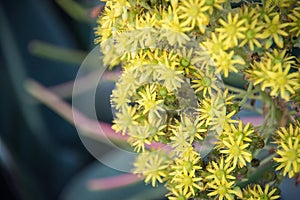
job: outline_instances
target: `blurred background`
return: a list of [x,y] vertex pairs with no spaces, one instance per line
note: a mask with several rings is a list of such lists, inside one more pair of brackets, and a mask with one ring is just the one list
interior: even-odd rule
[[[72,124],[70,109],[73,82],[81,63],[91,49],[95,48],[93,31],[96,24],[96,20],[104,4],[97,0],[0,0],[0,7],[0,107],[0,192],[0,200],[52,200],[61,199],[65,200],[88,199],[141,199],[133,190],[145,190],[144,184],[134,184],[125,189],[101,189],[101,177],[124,175],[122,173],[107,167],[95,160],[85,148],[80,139],[75,128]],[[108,81],[97,89],[97,95],[101,95],[101,103],[96,103],[99,120],[106,123],[111,123],[112,119],[109,103],[109,96],[114,86],[113,81]],[[111,158],[111,148],[103,143],[91,139],[103,155]],[[89,180],[94,180],[94,187],[89,187]],[[133,181],[129,177],[129,184]]]
[[[93,47],[93,29],[95,18],[89,16],[92,7],[101,5],[99,1],[86,0],[76,1],[63,0],[59,1],[47,0],[2,0],[0,4],[0,64],[1,98],[0,107],[1,111],[0,130],[0,140],[1,174],[0,181],[2,193],[0,197],[8,196],[3,199],[57,199],[63,188],[76,173],[94,160],[82,145],[75,128],[49,108],[33,98],[26,90],[25,84],[27,80],[32,79],[47,87],[57,86],[74,79],[78,69],[88,50]],[[70,96],[65,99],[70,102]]]

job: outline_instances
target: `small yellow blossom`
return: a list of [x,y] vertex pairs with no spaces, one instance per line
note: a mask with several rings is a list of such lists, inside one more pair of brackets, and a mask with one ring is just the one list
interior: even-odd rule
[[170,44],[170,45],[174,45],[178,44],[179,46],[183,46],[186,42],[190,40],[190,38],[184,33],[191,30],[191,28],[186,26],[186,25],[181,22],[180,21],[177,11],[172,11],[171,7],[169,7],[168,12],[163,17],[163,21],[161,33],[160,40],[165,37]]
[[287,63],[284,69],[280,62],[274,65],[273,64],[271,59],[267,59],[262,62],[255,62],[253,70],[251,70],[250,75],[250,80],[254,82],[254,86],[261,83],[261,88],[263,91],[268,87],[272,88],[271,89],[270,95],[275,97],[279,96],[284,99],[284,100],[289,101],[291,94],[295,94],[295,90],[294,87],[298,84],[297,81],[297,77],[300,77],[299,76],[298,72],[290,72],[291,65]]
[[298,137],[294,139],[290,138],[289,137],[287,142],[283,142],[283,141],[279,144],[279,148],[276,153],[279,157],[274,157],[274,161],[280,164],[276,169],[277,170],[282,170],[283,168],[282,174],[285,176],[287,173],[290,179],[291,178],[296,174],[300,172],[300,141],[299,143],[300,138]]
[[292,10],[292,13],[291,13],[287,16],[291,19],[290,26],[291,27],[289,31],[290,32],[296,36],[299,36],[300,34],[300,6]]
[[221,51],[219,55],[214,58],[216,66],[217,66],[217,72],[219,72],[223,73],[225,77],[228,77],[229,72],[233,72],[237,73],[238,71],[236,67],[234,66],[237,64],[244,65],[245,63],[245,61],[239,56],[234,56],[234,51],[230,51],[230,53],[224,52],[226,51]]
[[225,130],[224,134],[230,136],[234,137],[235,140],[238,140],[240,137],[244,142],[248,142],[250,143],[252,141],[251,136],[253,135],[254,131],[250,126],[250,123],[248,123],[244,126],[242,121],[240,120],[239,119],[238,126],[237,128],[235,124],[230,124],[230,129],[226,130]]
[[199,184],[199,183],[202,179],[201,177],[197,177],[194,170],[190,171],[187,171],[184,167],[182,172],[175,175],[174,178],[172,178],[171,182],[177,183],[176,184],[175,188],[178,189],[183,189],[183,192],[186,193],[190,191],[194,196],[197,189],[198,190],[202,190],[202,189]]
[[252,154],[246,149],[248,148],[250,144],[249,143],[245,143],[243,142],[241,137],[236,140],[231,136],[230,135],[228,140],[223,140],[223,143],[225,147],[222,151],[221,149],[220,152],[226,155],[226,159],[225,162],[232,162],[233,167],[237,166],[241,168],[244,166],[246,166],[246,161],[249,162],[251,162],[252,158]]
[[289,25],[289,23],[282,23],[280,20],[279,15],[275,15],[272,20],[271,20],[269,16],[266,15],[264,19],[265,19],[266,25],[265,29],[262,35],[262,38],[273,38],[276,44],[279,48],[283,48],[283,40],[282,36],[288,36],[288,33],[283,29]]
[[270,59],[272,60],[272,64],[275,65],[279,63],[281,66],[285,67],[289,64],[293,65],[294,63],[295,65],[295,56],[291,56],[288,54],[286,49],[284,49],[281,51],[275,48],[273,51],[274,52],[266,52],[266,57],[262,57],[265,59]]
[[[272,200],[279,199],[280,197],[280,196],[276,194],[277,188],[270,189],[270,188],[269,184],[266,184],[264,188],[264,191],[261,186],[262,185],[256,184],[251,187],[247,187],[244,191],[245,194],[246,192],[247,199],[260,200],[265,199]],[[242,198],[244,199],[246,200],[246,198]]]
[[233,187],[235,183],[236,182],[232,181],[228,182],[225,178],[224,175],[223,178],[221,180],[217,179],[214,181],[207,184],[209,188],[213,190],[212,192],[208,193],[208,196],[216,196],[216,199],[221,200],[225,199],[230,200],[234,200],[234,197],[236,193],[234,189],[233,191]]
[[199,72],[195,75],[197,79],[192,80],[192,88],[196,89],[195,90],[195,93],[200,92],[203,94],[203,97],[206,97],[207,95],[212,96],[214,92],[219,90],[218,86],[216,84],[217,80],[218,81],[216,76],[215,75],[215,74],[207,72],[205,73],[198,69],[197,72]]
[[171,191],[172,192],[166,195],[167,196],[169,200],[186,200],[190,199],[191,195],[192,197],[192,192],[190,191],[186,191],[182,189],[184,188],[177,189],[174,188],[170,189]]
[[212,15],[214,10],[214,9],[221,10],[223,9],[223,4],[227,1],[225,0],[205,0],[205,5],[209,7],[209,9],[208,10],[210,15]]
[[238,41],[239,39],[243,39],[245,37],[244,34],[246,27],[244,27],[244,20],[242,20],[240,19],[238,14],[235,14],[233,17],[232,14],[231,12],[228,14],[227,21],[220,19],[219,22],[222,26],[220,28],[216,28],[216,31],[220,33],[225,39],[224,44],[227,46],[225,47],[231,48],[235,46],[238,46]]
[[212,180],[216,180],[216,179],[220,181],[225,177],[226,180],[232,179],[230,180],[235,180],[235,178],[232,174],[232,173],[235,168],[234,169],[231,165],[231,162],[226,162],[228,163],[224,164],[224,157],[220,157],[222,158],[220,159],[217,164],[215,161],[212,161],[208,164],[206,169],[209,173],[209,175],[205,176],[205,179]]
[[[245,24],[248,25],[254,21],[258,19],[259,15],[259,13],[258,13],[256,8],[249,5],[247,5],[245,4],[238,8],[239,9],[239,13],[240,19],[244,20]],[[259,23],[258,20],[257,23]]]
[[298,120],[295,124],[291,123],[290,123],[288,127],[281,127],[276,131],[275,138],[275,143],[280,144],[282,142],[283,142],[287,144],[290,138],[293,140],[298,137],[300,137],[300,130],[299,123]]
[[151,182],[151,183],[154,188],[157,184],[157,182],[161,183],[163,182],[163,178],[167,176],[167,168],[169,164],[169,158],[165,151],[160,151],[152,152],[146,151],[140,154],[139,154],[137,159],[134,164],[135,169],[133,173],[144,176],[145,178],[145,182],[147,183]]
[[188,172],[194,171],[195,172],[200,170],[203,168],[200,166],[200,162],[201,158],[200,156],[196,151],[192,156],[188,156],[188,157],[181,156],[175,159],[175,165],[172,165],[171,167],[173,171],[173,172],[170,173],[170,176],[176,176],[176,174],[180,174],[181,173],[185,170]]
[[178,8],[179,12],[179,18],[182,19],[182,24],[187,27],[191,27],[192,30],[195,26],[198,27],[201,32],[204,33],[206,29],[206,27],[209,23],[209,16],[204,12],[209,9],[209,7],[205,5],[206,0],[183,0],[182,2],[181,0]]
[[154,84],[150,84],[146,85],[144,90],[139,91],[138,94],[142,97],[137,101],[139,105],[139,109],[143,109],[143,114],[145,114],[149,112],[149,111],[154,112],[159,116],[160,116],[158,111],[164,109],[160,106],[163,102],[163,100],[158,100],[157,98],[156,85]]
[[128,106],[124,106],[124,109],[123,107],[122,112],[118,112],[117,111],[116,116],[113,122],[115,124],[111,127],[117,132],[121,132],[124,135],[128,130],[131,126],[137,125],[137,118],[139,117],[137,114],[137,109],[136,107]]
[[239,45],[240,47],[245,45],[247,42],[249,46],[251,51],[254,51],[254,48],[255,46],[260,48],[261,46],[261,44],[259,40],[262,36],[261,35],[261,31],[263,28],[263,26],[258,23],[258,19],[256,17],[256,19],[245,25],[246,29],[244,33],[245,34],[243,39],[241,43]]

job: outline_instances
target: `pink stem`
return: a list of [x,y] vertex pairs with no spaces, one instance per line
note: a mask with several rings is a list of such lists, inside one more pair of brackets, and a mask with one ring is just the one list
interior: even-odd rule
[[136,176],[138,175],[130,174],[124,174],[122,175],[105,178],[102,178],[91,180],[88,182],[88,188],[91,190],[107,190],[122,187],[127,186],[142,180]]

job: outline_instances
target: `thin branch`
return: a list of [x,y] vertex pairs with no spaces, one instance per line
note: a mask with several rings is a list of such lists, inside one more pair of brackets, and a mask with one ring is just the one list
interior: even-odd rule
[[[75,108],[73,108],[68,104],[62,100],[56,95],[35,81],[33,80],[27,80],[25,84],[26,89],[30,94],[41,102],[46,105],[67,121],[78,128],[87,136],[102,141],[101,138],[106,137],[118,140],[125,141],[127,138],[116,133],[112,130],[110,125],[105,123],[94,120],[88,118],[83,114]],[[73,112],[76,117],[76,125],[73,116]]]
[[122,175],[105,178],[94,179],[89,181],[88,184],[88,188],[91,190],[106,190],[118,188],[127,186],[140,181],[143,180],[136,175],[132,174],[122,174]]

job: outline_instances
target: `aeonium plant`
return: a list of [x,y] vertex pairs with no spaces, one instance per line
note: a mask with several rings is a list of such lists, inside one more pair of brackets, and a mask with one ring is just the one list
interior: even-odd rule
[[[100,44],[104,57],[104,63],[112,67],[117,65],[122,67],[122,74],[111,95],[111,104],[116,112],[113,127],[115,131],[128,136],[128,141],[138,154],[133,171],[144,178],[146,183],[151,183],[153,187],[163,183],[169,192],[165,195],[171,200],[198,199],[280,199],[280,191],[278,187],[284,177],[299,179],[300,167],[300,116],[299,112],[300,92],[300,74],[299,61],[294,49],[300,45],[300,2],[293,0],[237,1],[221,0],[112,0],[107,2],[103,12],[98,21],[96,42]],[[260,124],[244,123],[239,116],[242,110],[251,110],[261,115],[263,120]],[[238,76],[244,79],[239,88],[229,84]],[[160,148],[153,149],[149,145],[154,142],[162,144]],[[227,77],[227,85],[222,82]]]

